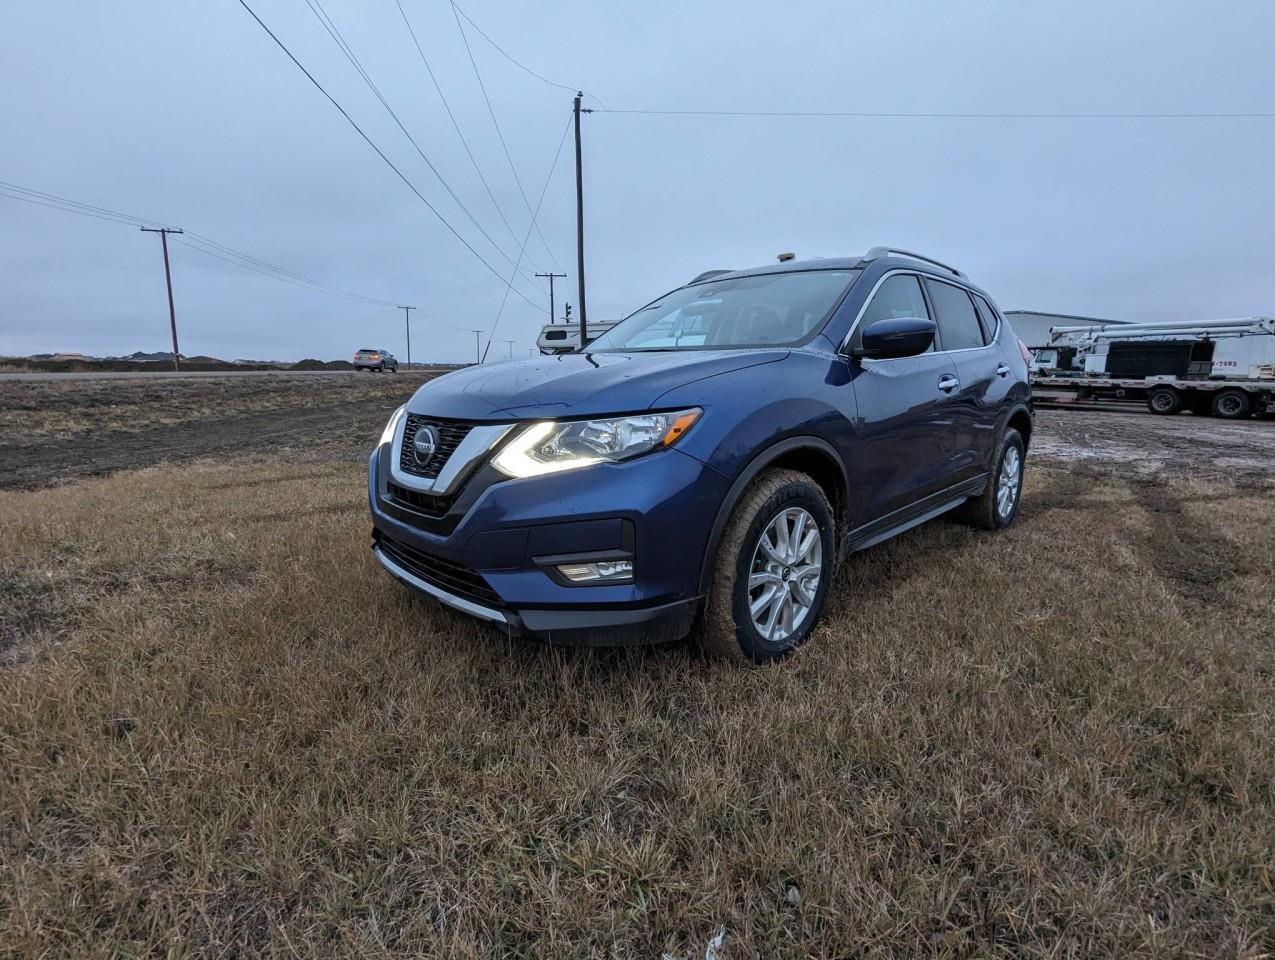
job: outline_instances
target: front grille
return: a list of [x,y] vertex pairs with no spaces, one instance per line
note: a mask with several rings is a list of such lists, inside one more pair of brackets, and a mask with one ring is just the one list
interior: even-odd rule
[[[436,419],[409,413],[406,418],[400,455],[399,468],[406,473],[427,479],[436,479],[456,448],[472,428],[472,424]],[[438,435],[438,443],[432,458],[422,467],[416,460],[413,444],[417,432],[426,425],[432,427]]]
[[448,514],[456,497],[444,497],[400,486],[392,481],[387,481],[387,492],[389,497],[400,505],[432,519],[440,519]]
[[409,573],[430,584],[453,594],[485,606],[499,607],[501,603],[499,596],[495,593],[480,574],[461,564],[425,552],[382,534],[378,538],[379,547],[386,556]]

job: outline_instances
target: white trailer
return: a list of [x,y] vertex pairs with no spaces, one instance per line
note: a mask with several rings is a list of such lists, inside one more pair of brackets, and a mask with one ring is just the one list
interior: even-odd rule
[[1230,419],[1243,419],[1254,413],[1275,415],[1275,319],[1263,317],[1090,326],[1059,326],[1051,328],[1051,345],[1035,351],[1033,387],[1041,402],[1144,401],[1153,413],[1168,415],[1184,410]]

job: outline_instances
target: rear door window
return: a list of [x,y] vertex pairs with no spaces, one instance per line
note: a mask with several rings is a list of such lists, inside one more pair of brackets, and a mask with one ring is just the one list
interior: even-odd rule
[[983,330],[970,297],[964,289],[948,283],[926,279],[926,287],[936,314],[935,318],[944,350],[955,350],[977,348],[985,345]]

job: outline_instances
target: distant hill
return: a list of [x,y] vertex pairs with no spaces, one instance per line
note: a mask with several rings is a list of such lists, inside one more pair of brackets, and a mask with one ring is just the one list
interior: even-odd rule
[[[44,353],[21,357],[0,357],[0,372],[142,372],[167,371],[172,369],[172,353],[167,351],[137,351],[129,355],[116,357],[95,357],[77,353]],[[307,358],[295,363],[282,361],[242,359],[226,360],[214,357],[181,355],[181,370],[201,372],[256,370],[304,371],[309,370],[353,370],[352,364],[345,360],[323,360]],[[461,367],[467,364],[417,363],[411,365],[411,369]]]
[[[166,371],[172,369],[172,352],[148,352],[138,351],[125,357],[98,358],[79,354],[57,353],[38,354],[25,357],[0,357],[0,371],[61,372],[135,372]],[[232,371],[248,369],[269,370],[353,370],[350,361],[323,361],[311,358],[295,363],[277,361],[227,360],[205,356],[191,356],[181,355],[182,370],[201,372]]]
[[173,355],[171,351],[160,351],[147,353],[142,351],[137,351],[127,356],[121,357],[109,357],[104,359],[111,360],[121,360],[142,362],[153,361],[162,361],[171,362]]

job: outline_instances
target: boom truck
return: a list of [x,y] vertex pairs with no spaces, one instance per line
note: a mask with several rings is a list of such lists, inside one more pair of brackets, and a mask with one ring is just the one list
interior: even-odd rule
[[1154,414],[1169,415],[1185,411],[1228,419],[1244,419],[1253,414],[1275,415],[1275,319],[1268,317],[1189,321],[1163,321],[1129,324],[1069,325],[1050,327],[1051,344],[1033,351],[1032,380],[1036,400],[1044,402],[1143,401]]

